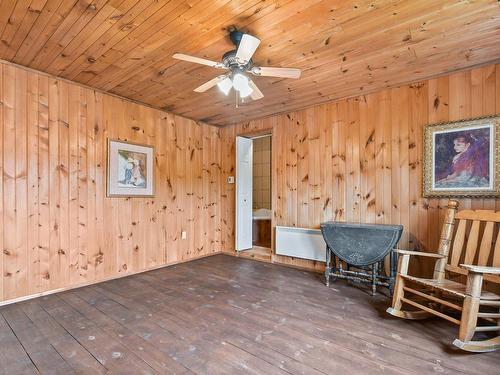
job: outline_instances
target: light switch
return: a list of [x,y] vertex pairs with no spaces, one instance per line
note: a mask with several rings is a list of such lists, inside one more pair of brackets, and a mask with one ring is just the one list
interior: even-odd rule
[[185,240],[187,238],[187,234],[186,231],[182,231],[181,234],[181,239]]
[[235,179],[234,176],[228,176],[227,181],[229,184],[233,184],[235,183]]

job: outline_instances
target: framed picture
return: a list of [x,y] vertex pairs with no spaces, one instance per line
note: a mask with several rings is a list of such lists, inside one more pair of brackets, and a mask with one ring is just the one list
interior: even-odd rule
[[428,197],[495,197],[500,196],[500,150],[499,146],[500,128],[500,115],[469,120],[428,125],[424,129],[424,159],[423,182],[423,196]]
[[107,197],[131,197],[135,196],[142,197],[150,197],[154,196],[154,148],[151,146],[137,144],[109,139],[108,144],[107,186]]

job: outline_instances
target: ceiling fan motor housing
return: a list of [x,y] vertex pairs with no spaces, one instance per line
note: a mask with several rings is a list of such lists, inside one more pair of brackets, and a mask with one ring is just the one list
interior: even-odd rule
[[236,56],[237,50],[233,50],[226,52],[222,57],[222,61],[223,65],[227,67],[231,70],[238,69],[242,71],[246,71],[252,68],[253,64],[253,63],[252,59],[245,64],[244,65],[239,62],[236,58]]

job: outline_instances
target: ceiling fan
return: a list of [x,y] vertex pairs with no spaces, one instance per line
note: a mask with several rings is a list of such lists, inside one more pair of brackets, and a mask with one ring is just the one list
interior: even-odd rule
[[232,30],[229,35],[230,39],[236,45],[237,49],[226,52],[222,57],[222,61],[218,62],[180,53],[173,54],[173,58],[181,60],[209,66],[229,72],[218,76],[194,89],[195,92],[204,92],[217,85],[222,92],[227,96],[233,87],[240,98],[245,98],[249,96],[255,101],[264,97],[262,93],[252,80],[247,77],[247,73],[259,76],[290,78],[299,78],[302,70],[294,68],[281,68],[256,66],[253,64],[252,57],[260,43],[259,39],[249,34],[236,30]]

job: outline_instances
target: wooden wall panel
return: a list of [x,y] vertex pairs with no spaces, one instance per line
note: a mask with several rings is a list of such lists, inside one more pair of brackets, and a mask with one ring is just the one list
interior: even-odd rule
[[[5,63],[0,63],[0,243],[3,250],[0,256],[0,301],[106,279],[222,251],[234,252],[234,185],[227,184],[227,177],[235,174],[235,135],[273,132],[272,185],[274,225],[314,227],[327,220],[338,220],[402,224],[406,227],[401,246],[431,251],[436,248],[446,200],[421,199],[422,126],[427,123],[500,113],[500,65],[493,65],[417,83],[220,129],[137,104],[87,88]],[[152,198],[105,198],[107,138],[116,138],[155,145],[156,151],[156,196]],[[463,199],[462,207],[500,209],[500,199]],[[321,270],[322,263],[275,256],[273,261]],[[182,230],[187,231],[187,240],[181,240]]]
[[[422,199],[421,186],[422,178],[423,126],[428,123],[456,120],[500,113],[500,65],[490,65],[397,88],[388,89],[369,95],[361,96],[221,129],[222,161],[221,209],[223,213],[222,232],[222,249],[227,252],[234,252],[234,186],[226,183],[226,177],[235,174],[235,151],[234,140],[236,135],[272,131],[273,187],[272,185],[274,220],[273,225],[279,225],[318,228],[320,223],[327,220],[335,220],[374,223],[399,223],[405,226],[401,247],[435,252],[447,199]],[[461,199],[460,208],[475,208],[500,209],[500,199]],[[321,270],[322,264],[302,260],[275,256],[274,261]]]
[[[5,63],[0,63],[0,240],[2,251],[0,255],[0,302],[33,294],[97,281],[215,253],[220,250],[220,225],[219,204],[221,144],[219,137],[219,129],[164,112],[129,102],[120,98]],[[116,138],[155,146],[155,198],[106,198],[107,138]],[[187,231],[187,240],[181,240],[181,230]]]

